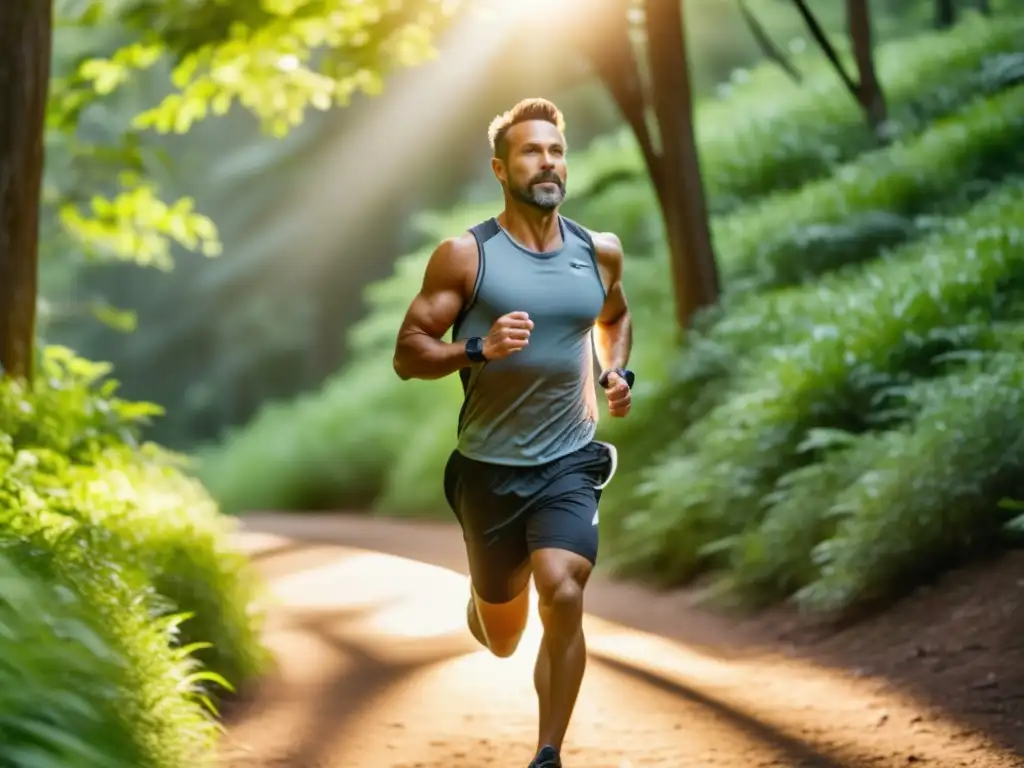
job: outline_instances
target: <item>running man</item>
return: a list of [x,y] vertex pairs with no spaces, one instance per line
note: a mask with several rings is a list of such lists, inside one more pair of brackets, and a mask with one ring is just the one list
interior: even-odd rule
[[[622,285],[623,251],[616,235],[591,232],[558,213],[565,194],[567,171],[563,115],[552,102],[529,98],[493,120],[489,130],[493,172],[504,190],[504,211],[459,236],[442,241],[430,257],[419,294],[414,298],[398,334],[393,368],[402,379],[437,379],[459,371],[466,397],[458,421],[458,445],[446,464],[444,490],[464,533],[472,585],[466,620],[474,637],[496,657],[510,657],[516,649],[528,619],[528,586],[532,574],[538,594],[543,635],[534,675],[539,707],[538,750],[530,768],[561,768],[560,752],[585,670],[586,650],[582,629],[583,593],[598,553],[598,499],[615,470],[615,447],[594,440],[598,416],[593,351],[602,370],[596,381],[604,390],[612,417],[625,417],[630,410],[633,373],[626,370],[632,342],[630,316]],[[441,341],[451,327],[453,342]]]

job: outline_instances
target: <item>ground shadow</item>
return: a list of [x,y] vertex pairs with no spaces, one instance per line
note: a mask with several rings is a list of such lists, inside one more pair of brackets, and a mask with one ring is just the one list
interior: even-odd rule
[[[385,602],[350,609],[302,613],[291,616],[286,626],[289,630],[301,631],[317,638],[347,661],[342,671],[327,677],[317,686],[315,699],[304,704],[306,715],[297,732],[289,733],[287,741],[276,754],[259,756],[266,764],[310,767],[328,764],[329,759],[345,765],[346,735],[363,715],[372,710],[386,695],[388,690],[401,685],[406,678],[422,670],[467,653],[466,645],[437,639],[426,648],[421,647],[416,660],[398,661],[382,658],[360,643],[351,641],[342,635],[346,627],[363,623],[389,605]],[[244,700],[238,700],[224,718],[225,725],[232,729],[266,716],[265,702],[278,700],[284,693],[285,683],[272,674],[260,687]],[[241,768],[245,764],[228,762],[226,766]]]
[[634,678],[673,696],[691,702],[725,720],[737,731],[746,734],[786,755],[785,768],[854,768],[860,765],[855,759],[834,754],[826,754],[804,741],[789,735],[736,709],[729,704],[696,689],[666,678],[653,671],[641,668],[621,660],[592,653],[592,657],[601,665]]
[[[879,682],[877,686],[907,694],[925,706],[1021,755],[1024,749],[1024,552],[1009,552],[997,561],[948,573],[932,587],[921,589],[889,610],[837,631],[802,621],[786,608],[765,612],[754,618],[736,619],[695,608],[686,592],[658,593],[641,585],[610,583],[597,576],[588,592],[587,610],[591,615],[673,640],[709,656],[727,659],[767,652],[782,654]],[[458,528],[444,523],[382,520],[366,516],[321,514],[307,516],[259,515],[243,519],[243,529],[302,539],[309,550],[333,543],[399,556],[465,573],[465,556]],[[851,766],[841,755],[824,754],[741,713],[728,713],[721,702],[620,662],[602,660],[621,670],[692,700],[735,721],[738,727],[790,752],[810,766]]]

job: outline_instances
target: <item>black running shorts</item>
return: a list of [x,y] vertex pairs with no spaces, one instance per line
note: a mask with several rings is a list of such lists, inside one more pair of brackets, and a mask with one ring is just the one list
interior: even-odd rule
[[534,466],[505,466],[470,459],[456,451],[451,454],[445,470],[444,486],[447,499],[462,527],[473,586],[478,596],[485,602],[498,604],[510,601],[526,587],[530,573],[528,568],[530,553],[537,549],[556,548],[576,553],[596,564],[598,548],[598,505],[602,490],[615,472],[616,450],[610,444],[593,441],[576,451],[546,464]]

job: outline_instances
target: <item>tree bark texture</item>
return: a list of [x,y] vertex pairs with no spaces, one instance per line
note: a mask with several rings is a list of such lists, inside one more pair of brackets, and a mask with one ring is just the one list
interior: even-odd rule
[[52,0],[0,0],[0,363],[6,376],[29,380],[32,375],[37,301],[39,208],[44,158],[44,123],[49,86],[52,24]]
[[879,83],[874,65],[871,21],[868,0],[847,0],[847,22],[855,59],[858,69],[858,98],[872,127],[877,128],[886,120],[887,110],[883,92]]
[[678,0],[647,0],[645,17],[651,77],[652,99],[660,136],[661,171],[656,178],[662,190],[659,196],[671,255],[672,275],[676,299],[676,319],[679,327],[687,327],[698,310],[714,304],[719,297],[719,280],[712,242],[709,219],[694,131],[692,93],[682,1]]
[[955,24],[956,18],[956,4],[955,0],[935,0],[935,16],[934,21],[936,28],[941,29],[949,28]]

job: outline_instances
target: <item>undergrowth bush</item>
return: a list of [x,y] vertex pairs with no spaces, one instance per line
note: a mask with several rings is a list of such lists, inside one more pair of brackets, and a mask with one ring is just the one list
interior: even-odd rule
[[80,597],[57,584],[33,578],[16,568],[6,553],[0,554],[0,723],[1,765],[22,768],[77,768],[107,766],[111,768],[137,768],[143,764],[144,751],[135,730],[117,706],[125,686],[125,660],[107,640],[97,626],[96,617]]
[[[866,126],[862,114],[829,64],[814,50],[796,58],[806,76],[800,85],[793,84],[775,65],[764,65],[746,73],[727,98],[701,102],[696,109],[695,128],[710,205],[715,214],[725,213],[762,196],[828,176],[839,165],[877,146],[878,140]],[[875,64],[886,94],[889,120],[886,129],[890,138],[909,137],[932,121],[955,110],[972,98],[996,92],[1024,76],[1024,64],[1019,57],[1024,20],[1007,15],[992,19],[968,18],[951,30],[930,32],[878,46]],[[642,158],[633,141],[611,140],[587,174],[576,174],[585,188],[607,176],[620,179],[631,174],[646,182]]]
[[[655,371],[658,386],[639,394],[629,421],[607,424],[608,437],[622,444],[623,467],[640,466],[653,450],[722,401],[728,381],[751,355],[766,347],[814,330],[816,319],[803,315],[803,298],[814,293],[800,289],[764,290],[818,278],[838,269],[841,281],[857,264],[898,252],[901,245],[942,230],[951,220],[1012,175],[1024,171],[1024,87],[1016,87],[1002,94],[977,101],[903,144],[867,154],[840,169],[836,177],[775,196],[716,221],[716,236],[728,293],[720,307],[688,334],[686,349],[667,372]],[[651,318],[637,344],[639,354],[672,346],[671,326]],[[643,299],[660,308],[670,301],[668,285],[662,280]],[[660,261],[645,266],[648,271],[669,269]],[[621,491],[610,487],[607,495],[614,500]],[[635,280],[636,269],[626,279]]]
[[917,412],[912,424],[891,434],[875,454],[871,466],[833,496],[820,499],[829,504],[808,509],[826,517],[837,526],[830,537],[817,543],[812,551],[817,577],[803,584],[796,596],[800,603],[816,610],[840,609],[886,597],[949,565],[963,554],[993,545],[1008,517],[997,508],[1003,495],[1023,489],[1024,457],[1024,354],[1019,350],[998,353],[936,382],[920,384],[908,395]]
[[[81,360],[63,348],[48,348],[32,390],[7,380],[0,385],[0,548],[26,580],[25,590],[63,595],[74,614],[52,619],[66,622],[83,615],[98,639],[90,645],[98,675],[113,665],[120,671],[106,685],[69,692],[81,698],[113,730],[99,739],[130,738],[137,752],[133,765],[157,768],[182,768],[211,761],[216,728],[213,699],[226,689],[247,682],[262,670],[266,658],[258,636],[257,594],[241,558],[227,545],[228,524],[198,486],[180,472],[180,460],[153,446],[136,444],[140,422],[153,407],[114,398],[116,382],[104,379],[108,367]],[[38,643],[30,653],[52,657],[56,666],[67,649],[56,634],[50,643]],[[36,722],[33,710],[0,710],[0,721]],[[106,765],[83,752],[55,764],[67,766]],[[125,733],[119,736],[104,713],[113,708]],[[52,763],[24,761],[7,764],[21,768]],[[67,745],[81,735],[71,731]]]
[[1024,193],[1020,184],[1011,184],[976,206],[968,216],[885,260],[862,268],[857,274],[832,277],[787,295],[787,312],[795,327],[786,338],[749,352],[714,407],[666,445],[635,494],[609,495],[602,517],[613,534],[617,565],[674,583],[689,578],[704,568],[722,565],[743,541],[737,536],[763,519],[763,503],[781,478],[814,460],[817,444],[804,444],[812,430],[840,430],[857,433],[895,426],[901,419],[900,411],[887,408],[882,398],[891,388],[942,372],[935,358],[954,349],[974,348],[991,338],[991,323],[1017,314],[1024,284],[1024,259],[1019,222],[1024,214]]
[[957,113],[936,122],[924,132],[881,150],[870,152],[836,170],[836,176],[805,185],[796,192],[774,196],[735,215],[719,219],[715,240],[721,243],[722,263],[730,293],[798,283],[853,262],[869,259],[914,237],[920,228],[929,226],[933,217],[957,213],[999,183],[1007,175],[1024,167],[1024,87],[1015,87],[996,96],[976,99]]

